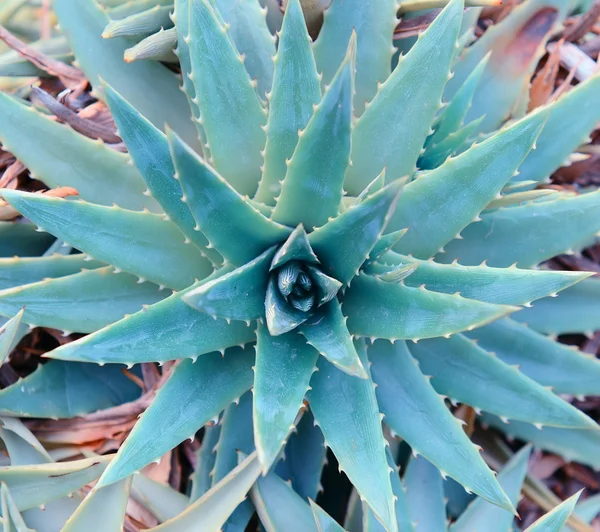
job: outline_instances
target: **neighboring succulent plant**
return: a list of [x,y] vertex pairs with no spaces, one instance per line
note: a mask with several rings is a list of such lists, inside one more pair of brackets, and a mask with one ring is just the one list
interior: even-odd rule
[[[570,395],[599,394],[600,363],[504,317],[530,302],[559,292],[590,275],[538,269],[547,258],[593,243],[599,229],[600,192],[578,194],[536,189],[584,141],[600,118],[600,76],[593,77],[550,106],[525,115],[526,87],[549,30],[580,2],[529,0],[469,48],[462,0],[451,0],[391,73],[392,39],[398,5],[395,1],[332,3],[312,47],[298,0],[289,0],[277,48],[258,3],[240,3],[234,13],[209,0],[176,0],[174,19],[185,97],[173,72],[156,62],[122,63],[127,40],[101,40],[108,18],[94,0],[55,0],[54,9],[81,68],[110,108],[129,155],[80,134],[7,95],[0,93],[0,141],[46,185],[75,187],[83,200],[76,201],[8,190],[1,195],[28,220],[85,254],[2,261],[0,271],[13,284],[0,293],[0,313],[10,318],[25,306],[21,319],[26,324],[91,334],[46,354],[53,359],[28,378],[0,393],[0,412],[22,417],[70,417],[99,409],[92,397],[84,409],[67,402],[45,413],[51,369],[84,362],[133,365],[181,359],[113,459],[102,458],[82,476],[27,503],[36,506],[101,478],[75,515],[127,496],[132,475],[208,425],[222,422],[205,430],[189,507],[177,517],[162,514],[160,530],[191,530],[191,521],[218,531],[230,516],[243,530],[255,509],[244,497],[261,473],[277,470],[301,496],[315,498],[327,445],[376,519],[387,531],[405,530],[408,516],[396,511],[401,501],[381,422],[439,469],[471,491],[511,512],[515,507],[443,401],[444,396],[505,420],[550,427],[548,449],[568,430],[585,443],[560,449],[587,463],[599,460],[589,449],[600,442],[596,423],[547,388]],[[281,530],[265,515],[260,483],[277,477],[271,472],[252,488],[254,505],[268,530]],[[7,468],[0,475],[16,498],[10,479],[28,478],[22,470]],[[97,373],[77,378],[94,383],[108,396]],[[236,449],[249,454],[238,467]],[[579,284],[597,291],[597,280]],[[322,95],[319,71],[328,85]]]

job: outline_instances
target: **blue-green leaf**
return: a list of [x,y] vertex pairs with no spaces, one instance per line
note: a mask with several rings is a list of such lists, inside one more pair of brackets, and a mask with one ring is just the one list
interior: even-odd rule
[[444,336],[483,325],[518,309],[504,305],[498,305],[462,298],[457,294],[451,295],[429,291],[423,288],[413,288],[405,286],[401,283],[389,283],[364,274],[355,278],[345,294],[342,305],[343,314],[348,317],[348,327],[351,334],[360,336],[393,339],[418,339]]
[[71,0],[55,0],[53,7],[61,27],[76,54],[78,63],[95,89],[101,78],[107,82],[157,127],[162,128],[167,124],[185,138],[187,142],[194,142],[196,138],[196,131],[190,118],[189,106],[179,88],[176,76],[164,66],[157,62],[147,61],[128,64],[123,61],[123,54],[130,45],[130,41],[124,38],[102,39],[101,34],[110,20],[95,0],[82,0],[78,2],[77,9],[73,9]]
[[[468,150],[455,158],[447,160],[440,168],[422,174],[404,188],[388,227],[390,231],[409,227],[408,233],[394,246],[398,252],[413,254],[416,258],[426,259],[432,256],[448,242],[460,234],[499,193],[512,176],[533,145],[541,130],[548,115],[548,110],[544,109],[533,113],[523,120],[512,125],[479,144],[475,144]],[[439,223],[440,218],[444,220],[444,224]]]
[[189,0],[189,30],[188,44],[191,62],[191,76],[196,92],[196,103],[199,107],[201,123],[206,133],[215,169],[228,180],[235,189],[242,194],[254,194],[260,177],[260,167],[263,161],[261,151],[265,143],[265,134],[261,126],[266,123],[266,113],[249,77],[242,60],[229,37],[223,22],[218,18],[207,0]]
[[216,446],[219,440],[221,427],[218,423],[217,425],[209,425],[205,427],[200,449],[196,453],[196,467],[194,471],[190,476],[190,480],[192,485],[190,499],[192,502],[197,500],[209,490],[212,485],[212,480],[213,470],[216,459]]
[[287,171],[272,216],[275,221],[292,226],[303,224],[308,230],[326,224],[329,218],[336,215],[343,195],[343,182],[350,155],[354,58],[356,42],[353,37],[350,42],[347,56],[319,104],[314,107],[314,112],[305,129],[299,134],[298,142],[292,156],[287,162]]
[[222,258],[216,250],[207,247],[208,241],[203,233],[194,230],[196,223],[187,205],[181,201],[181,187],[174,177],[175,171],[170,152],[168,142],[164,134],[142,115],[118,93],[108,85],[103,85],[103,90],[120,135],[126,143],[129,154],[147,185],[148,189],[146,193],[151,195],[158,201],[168,217],[175,223],[185,236],[205,254],[214,264],[218,265],[222,263]]
[[33,224],[21,222],[0,222],[0,257],[4,258],[25,257],[34,257],[44,253],[45,250],[54,242],[54,238],[50,235],[44,233],[36,232],[36,228]]
[[132,364],[143,362],[162,362],[179,358],[195,358],[200,355],[232,346],[245,344],[255,339],[254,328],[242,322],[233,322],[229,324],[224,320],[212,318],[191,308],[180,299],[186,291],[175,294],[165,300],[154,305],[84,338],[67,344],[45,355],[51,358],[84,362]]
[[91,532],[122,532],[132,478],[131,476],[113,485],[98,489],[92,489],[81,504],[68,520],[61,530],[63,532],[78,532],[83,530]]
[[[316,421],[323,433],[326,444],[334,453],[339,463],[340,469],[344,471],[363,499],[369,506],[377,518],[389,532],[397,532],[398,528],[396,518],[389,468],[385,451],[386,444],[383,436],[380,416],[373,383],[370,379],[362,379],[345,374],[321,357],[318,363],[319,370],[311,380],[312,389],[309,395],[309,402]],[[356,346],[364,366],[367,362],[364,344],[359,341]]]
[[[574,348],[555,341],[511,319],[505,318],[468,333],[469,337],[477,340],[479,345],[495,355],[508,365],[519,365],[519,371],[544,386],[549,386],[558,394],[567,394],[583,396],[600,394],[600,361],[594,356],[583,353]],[[571,313],[567,310],[561,310],[560,315],[564,318]]]
[[317,495],[321,488],[320,481],[322,472],[326,459],[326,449],[321,431],[315,424],[312,412],[306,411],[296,426],[296,431],[291,435],[285,448],[283,459],[278,462],[276,469],[277,474],[286,480],[290,480],[293,488],[300,496],[306,499],[316,499]]
[[179,515],[157,527],[149,529],[149,532],[165,532],[220,531],[230,515],[246,497],[247,493],[260,475],[260,464],[255,452],[249,456],[216,485]]
[[117,201],[121,207],[137,210],[147,207],[153,210],[158,210],[158,206],[154,200],[143,195],[144,184],[135,168],[128,164],[129,160],[128,156],[108,147],[100,141],[88,138],[65,125],[55,121],[8,95],[0,92],[0,112],[4,118],[0,127],[0,140],[4,148],[12,153],[27,166],[31,173],[50,187],[70,186],[76,189],[82,198],[98,204],[111,205]]
[[[475,530],[485,530],[491,532],[505,532],[511,529],[514,520],[514,516],[502,509],[478,497],[467,508],[451,528],[451,532],[471,532]],[[527,471],[528,462],[531,452],[531,446],[526,446],[513,456],[504,466],[498,475],[498,481],[516,508],[520,499],[522,487]]]
[[322,307],[317,315],[300,326],[300,331],[304,336],[309,344],[313,346],[319,353],[326,358],[339,369],[351,375],[361,378],[369,378],[361,362],[349,332],[346,326],[346,319],[342,312],[338,300],[334,299]]
[[[39,226],[96,259],[102,260],[130,273],[137,275],[145,279],[177,289],[182,289],[192,284],[196,278],[204,278],[213,271],[212,264],[193,246],[184,244],[184,237],[173,223],[163,220],[160,216],[146,212],[135,212],[113,207],[100,206],[78,200],[70,200],[17,191],[2,190],[2,195],[16,209]],[[96,231],[97,227],[102,227],[102,231]]]
[[231,272],[199,286],[187,292],[182,298],[185,303],[200,311],[219,318],[248,321],[264,317],[265,311],[265,298],[270,265],[275,253],[275,248],[271,248],[252,261]]
[[17,287],[18,286],[38,282],[48,278],[57,278],[78,273],[83,269],[93,269],[106,265],[100,261],[89,261],[84,254],[63,255],[57,254],[40,257],[26,257],[0,258],[0,290]]
[[196,229],[204,233],[212,245],[232,264],[239,266],[254,259],[268,248],[285,240],[291,230],[266,218],[231,186],[227,181],[213,170],[175,135],[169,135],[169,141],[177,172],[176,176],[181,185],[183,192],[182,200],[188,204],[197,223]]
[[452,477],[468,489],[503,508],[513,511],[512,505],[474,446],[470,441],[457,419],[452,415],[426,378],[419,370],[416,362],[411,356],[404,342],[390,343],[378,340],[369,349],[369,358],[372,363],[371,372],[377,385],[377,397],[380,409],[385,415],[386,424],[410,445],[414,453],[422,455],[435,465],[445,475]]
[[410,351],[419,363],[422,372],[433,377],[431,383],[437,392],[456,401],[467,404],[478,410],[483,410],[505,418],[558,427],[600,429],[596,423],[578,409],[524,375],[517,368],[507,365],[462,335],[456,335],[447,339],[441,338],[429,339],[410,346]]
[[18,342],[21,338],[20,331],[24,310],[23,308],[16,313],[16,314],[0,327],[0,366],[6,362],[10,354]]
[[443,532],[447,530],[447,522],[443,481],[438,469],[422,457],[411,458],[403,480],[406,488],[406,498],[412,521],[415,525],[415,532],[428,532],[433,530]]
[[[348,170],[345,187],[353,195],[357,195],[385,168],[387,182],[414,173],[418,159],[436,113],[441,105],[442,92],[448,78],[455,45],[462,17],[463,0],[453,0],[449,4],[423,34],[407,55],[402,57],[396,69],[379,89],[376,96],[356,124],[352,136],[352,165]],[[374,9],[365,3],[365,8],[380,15],[384,10]],[[385,47],[389,46],[390,41],[386,39]],[[359,54],[362,45],[359,41]],[[392,23],[393,16],[387,20]],[[424,63],[430,67],[423,68]]]
[[265,14],[258,0],[252,0],[239,3],[233,3],[229,0],[213,0],[221,15],[228,25],[227,30],[240,55],[244,56],[244,64],[251,79],[256,80],[256,90],[260,96],[264,97],[265,93],[270,90],[273,82],[273,57],[275,53],[275,38],[268,30]]
[[345,284],[349,284],[358,273],[360,268],[376,245],[382,234],[398,200],[403,184],[396,181],[364,200],[352,206],[345,212],[315,231],[309,234],[309,242],[320,261],[324,272]]
[[317,525],[318,532],[344,532],[344,529],[330,516],[320,507],[310,499],[309,502],[315,521]]
[[545,298],[538,301],[530,308],[525,309],[514,317],[540,332],[548,334],[557,334],[580,333],[591,334],[595,331],[600,329],[599,299],[600,295],[600,279],[590,278],[561,292],[557,298]]
[[425,261],[392,252],[388,252],[378,260],[380,264],[370,265],[367,269],[368,273],[380,275],[392,268],[411,265],[417,268],[404,281],[407,286],[416,287],[424,285],[430,290],[451,294],[458,292],[464,297],[496,304],[526,305],[535,300],[561,291],[588,277],[589,273],[546,270],[539,269],[531,270],[512,268],[492,268],[484,264],[477,266],[463,266],[455,262],[451,264],[440,264],[431,260]]
[[269,115],[267,125],[267,135],[263,175],[259,184],[255,199],[273,206],[281,188],[281,179],[285,176],[287,169],[286,160],[291,157],[298,142],[298,131],[304,129],[313,113],[313,105],[317,104],[321,97],[318,75],[302,11],[299,0],[291,0],[287,2],[283,24],[279,37],[278,51],[274,59],[275,67],[273,89],[268,95],[269,105]]
[[277,457],[290,432],[294,427],[294,421],[302,405],[319,353],[305,341],[304,337],[292,331],[278,336],[271,336],[265,325],[259,324],[257,332],[255,375],[253,392],[254,396],[254,405],[253,412],[255,441],[263,472],[267,472]]
[[352,0],[348,2],[320,2],[325,6],[329,5],[324,15],[324,21],[314,48],[319,72],[323,72],[323,82],[330,83],[343,59],[352,32],[356,31],[358,43],[356,66],[357,70],[355,104],[357,114],[361,114],[367,101],[371,101],[378,91],[378,82],[382,83],[390,76],[391,59],[393,50],[390,46],[396,22],[397,1],[389,0],[380,1],[376,5],[360,0]]
[[159,5],[156,5],[146,10],[115,20],[111,20],[103,30],[102,35],[104,39],[124,36],[138,38],[142,38],[159,31],[164,28],[169,28],[173,26],[170,15],[173,10],[172,5],[163,6]]
[[143,474],[134,475],[131,490],[131,495],[133,499],[141,504],[146,508],[161,522],[172,518],[184,511],[191,501],[188,497],[167,485],[151,479]]
[[[166,384],[162,386],[151,404],[141,417],[98,483],[98,487],[109,485],[139,470],[188,438],[193,437],[195,432],[217,415],[231,402],[248,390],[252,383],[252,372],[251,367],[254,361],[254,353],[252,349],[233,348],[226,352],[224,357],[219,353],[212,353],[199,358],[195,363],[189,360],[182,360],[175,369]],[[173,405],[182,405],[186,408],[173,410]],[[147,445],[147,441],[152,441],[152,446]]]
[[0,291],[0,314],[9,316],[25,305],[23,321],[31,325],[55,328],[68,332],[93,332],[121,319],[126,315],[141,310],[143,306],[155,303],[165,298],[168,294],[153,283],[147,282],[140,283],[137,277],[126,273],[115,273],[113,267],[104,267],[54,279],[47,279],[39,282]]
[[0,391],[0,414],[27,417],[60,419],[76,417],[132,401],[139,397],[141,390],[137,385],[124,375],[120,367],[113,365],[99,367],[95,365],[58,361],[51,361],[38,367],[35,372],[14,384]]
[[581,493],[584,490],[580,490],[551,511],[539,519],[524,531],[527,532],[558,532],[562,531],[565,524],[573,511]]
[[463,240],[452,240],[445,248],[445,253],[437,256],[436,261],[449,262],[456,258],[463,264],[468,266],[480,264],[485,259],[491,266],[506,267],[516,262],[522,267],[531,267],[543,261],[570,250],[579,250],[594,242],[596,233],[600,230],[600,218],[597,214],[600,203],[600,192],[596,191],[579,195],[563,194],[559,198],[541,202],[533,202],[520,206],[504,208],[481,216],[482,220],[467,227],[462,233]]

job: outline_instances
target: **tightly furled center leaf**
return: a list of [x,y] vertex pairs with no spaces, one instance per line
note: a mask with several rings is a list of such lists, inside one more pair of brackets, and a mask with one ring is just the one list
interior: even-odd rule
[[267,326],[270,334],[276,336],[292,330],[318,313],[321,306],[330,301],[336,296],[342,285],[340,281],[324,274],[318,267],[318,259],[310,246],[307,235],[300,224],[273,258],[270,269],[270,275],[265,300],[265,311]]

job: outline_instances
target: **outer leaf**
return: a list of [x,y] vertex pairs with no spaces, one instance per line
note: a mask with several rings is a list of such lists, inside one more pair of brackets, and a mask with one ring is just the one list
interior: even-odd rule
[[169,140],[178,178],[184,193],[183,199],[188,204],[197,223],[196,228],[204,233],[212,245],[232,264],[239,266],[254,259],[272,245],[282,242],[290,234],[291,230],[270,220],[263,215],[233,189],[226,180],[213,170],[201,159],[197,156],[175,135],[170,135]]
[[[344,471],[363,499],[367,502],[377,518],[389,532],[396,532],[398,528],[396,518],[390,475],[390,470],[385,453],[385,441],[382,433],[380,417],[373,382],[369,379],[359,379],[341,372],[328,362],[321,358],[318,365],[319,369],[311,381],[312,390],[309,396],[309,402],[316,421],[323,433],[326,444],[334,453],[340,465],[340,469]],[[357,346],[364,366],[366,360],[364,345],[359,343]]]
[[[421,456],[410,460],[404,479],[404,484],[406,488],[406,497],[411,519],[415,524],[415,532],[426,532],[434,530],[442,532],[447,531],[447,523],[443,482],[438,469]],[[511,514],[507,513],[511,518]]]
[[324,272],[345,284],[349,284],[376,245],[382,234],[401,193],[402,183],[397,182],[391,184],[368,198],[350,208],[344,213],[309,235],[309,242],[322,264],[322,268]]
[[0,328],[0,366],[6,362],[10,354],[20,339],[20,333],[21,322],[23,317],[24,309],[21,309]]
[[563,20],[569,10],[568,3],[561,0],[536,0],[520,6],[519,10],[514,10],[483,39],[478,39],[474,45],[468,48],[455,67],[455,76],[449,81],[445,95],[450,99],[455,91],[485,56],[492,52],[475,94],[466,121],[485,115],[481,130],[487,132],[492,131],[512,115],[520,113],[515,111],[526,93],[530,78],[540,58],[545,53],[545,44],[550,35],[550,31]]
[[199,312],[185,304],[180,298],[186,291],[175,294],[167,299],[82,339],[67,344],[47,354],[51,358],[84,362],[133,364],[143,362],[161,362],[178,358],[195,358],[200,355],[235,345],[243,345],[255,339],[254,328],[242,322],[236,322],[229,324],[224,320],[215,320],[206,314]]
[[265,13],[261,7],[260,3],[256,0],[233,4],[228,0],[213,0],[221,15],[228,25],[228,32],[239,53],[244,56],[244,64],[251,79],[257,81],[256,90],[260,96],[264,97],[265,93],[270,90],[273,82],[273,57],[275,53],[275,38],[270,34],[265,17]]
[[287,171],[286,159],[291,157],[298,141],[298,131],[304,129],[313,113],[313,107],[321,98],[318,75],[301,7],[299,0],[289,0],[286,5],[283,27],[280,32],[278,50],[274,60],[275,69],[272,91],[268,96],[269,104],[269,111],[263,175],[259,184],[255,199],[273,206],[281,188],[280,181]]
[[300,331],[304,336],[309,344],[339,369],[351,375],[361,378],[368,378],[366,371],[362,365],[351,336],[346,326],[346,319],[342,313],[339,302],[335,299],[325,305],[316,317],[300,326]]
[[[222,357],[218,352],[201,357],[193,364],[189,359],[180,362],[165,385],[162,386],[150,406],[142,416],[120,449],[112,463],[98,483],[98,487],[109,485],[137,471],[194,434],[197,430],[216,416],[232,401],[243,394],[252,384],[253,349],[244,351],[239,348],[232,348]],[[181,405],[179,412],[173,410],[173,405]],[[153,442],[152,446],[146,445],[149,440]]]
[[527,528],[525,532],[560,532],[566,523],[570,515],[573,511],[581,493],[583,490],[580,491],[565,501]]
[[189,498],[167,485],[160,483],[141,474],[134,476],[131,488],[131,497],[146,508],[161,521],[165,521],[174,517],[184,511],[190,502]]
[[2,427],[0,430],[0,436],[4,444],[9,456],[11,466],[31,465],[38,464],[44,464],[52,462],[52,458],[27,427],[19,420],[19,419],[6,417],[1,419]]
[[76,490],[97,479],[105,469],[113,456],[101,456],[62,463],[52,463],[28,466],[12,466],[0,468],[0,480],[8,486],[19,510],[34,508],[64,496]]
[[84,268],[89,269],[99,268],[105,264],[100,261],[86,261],[86,256],[82,254],[66,255],[56,255],[26,258],[22,257],[0,259],[0,290],[2,290],[40,281],[47,278],[57,278],[78,273]]
[[595,235],[600,229],[600,220],[597,213],[600,202],[600,191],[575,196],[566,194],[558,199],[502,209],[483,215],[481,221],[466,228],[462,234],[464,240],[454,240],[446,246],[446,253],[438,257],[441,262],[449,262],[456,258],[464,265],[474,265],[486,260],[493,266],[505,267],[517,262],[522,267],[533,266],[552,257],[573,249],[581,249],[594,241]]
[[187,238],[199,248],[213,263],[218,265],[222,263],[222,258],[216,250],[207,247],[208,241],[202,232],[194,230],[196,223],[187,205],[181,201],[181,188],[174,178],[175,172],[167,140],[164,134],[159,130],[113,89],[109,85],[104,85],[103,89],[114,120],[132,158],[148,187],[148,193],[155,197],[169,218],[174,222]]
[[600,428],[587,416],[578,409],[519,372],[517,368],[509,366],[460,334],[447,339],[439,338],[426,340],[410,347],[410,351],[417,360],[424,374],[433,376],[432,383],[437,392],[457,401],[508,419],[515,419],[531,423],[570,428]]
[[322,101],[314,107],[314,112],[305,129],[299,134],[298,143],[292,156],[287,163],[287,171],[272,217],[276,221],[292,226],[301,224],[310,229],[326,224],[329,218],[336,215],[343,195],[343,184],[345,172],[349,162],[352,113],[353,75],[354,58],[356,42],[354,38],[350,42],[347,56],[323,97]]
[[54,238],[50,235],[43,233],[37,233],[34,225],[29,223],[13,222],[0,222],[0,257],[7,258],[13,258],[17,255],[21,257],[34,257],[41,254],[54,242]]
[[[491,532],[504,532],[512,528],[514,516],[482,499],[477,497],[468,507],[451,528],[451,532],[471,532],[475,530],[485,530]],[[511,458],[498,474],[498,481],[509,497],[515,508],[520,500],[522,486],[527,472],[528,461],[531,453],[531,446],[526,446]]]
[[242,62],[222,23],[215,14],[207,0],[189,0],[190,31],[188,44],[191,60],[191,73],[202,123],[210,146],[215,169],[227,179],[236,190],[243,194],[253,194],[260,178],[261,152],[265,142],[265,134],[261,127],[266,121],[266,113],[255,91]]
[[37,532],[57,532],[57,528],[51,527],[54,525],[60,529],[77,508],[81,501],[81,497],[74,495],[71,498],[67,497],[62,498],[44,505],[44,511],[38,508],[27,510],[23,512],[23,517],[28,526],[32,527]]
[[[401,253],[410,253],[419,258],[429,258],[464,229],[496,196],[512,176],[533,145],[548,115],[545,109],[531,114],[526,118],[452,159],[448,160],[440,167],[422,175],[405,187],[389,225],[389,231],[409,227],[409,231],[394,248]],[[444,219],[444,224],[440,224],[440,219]]]
[[600,280],[592,278],[584,281],[563,291],[557,299],[551,298],[545,298],[535,303],[532,308],[524,310],[518,321],[522,321],[537,331],[548,334],[584,333],[589,334],[596,330],[600,330],[600,314],[598,310],[598,297],[600,293]]
[[216,532],[221,530],[227,519],[234,510],[245,498],[248,491],[260,475],[260,465],[256,453],[253,453],[207,493],[176,517],[150,530],[154,532]]
[[597,453],[598,445],[600,445],[600,431],[586,430],[579,430],[549,427],[545,427],[540,430],[533,425],[516,421],[505,424],[498,418],[490,414],[483,414],[482,420],[485,424],[490,425],[515,438],[532,443],[538,448],[549,451],[564,457],[568,461],[576,461],[595,468],[600,468],[600,458]]
[[294,427],[294,421],[302,405],[319,353],[307,344],[303,337],[294,332],[287,333],[276,337],[270,335],[265,325],[259,324],[257,334],[256,358],[254,388],[254,407],[253,411],[254,427],[254,437],[263,472],[267,472],[277,457],[290,432]]
[[122,404],[134,400],[139,397],[141,390],[137,385],[124,375],[121,368],[113,365],[102,367],[93,365],[58,361],[51,361],[38,367],[35,372],[0,392],[0,411],[4,415],[26,417],[62,419],[75,417]]
[[194,471],[190,476],[190,480],[192,484],[190,499],[192,502],[197,500],[209,490],[212,485],[212,476],[216,458],[216,448],[220,435],[221,425],[213,425],[204,427],[204,435],[202,440],[200,449],[196,452],[196,467]]
[[545,180],[559,167],[564,164],[570,154],[587,141],[588,136],[600,119],[600,75],[596,75],[575,87],[555,103],[552,107],[552,113],[537,142],[537,150],[530,153],[519,169],[518,180],[531,180],[540,181]]
[[318,532],[319,530],[315,522],[311,508],[302,498],[295,493],[291,487],[274,473],[270,473],[266,476],[260,477],[251,489],[251,498],[257,510],[261,523],[265,528],[267,532],[278,532],[283,530],[291,532]]
[[[3,190],[2,195],[16,209],[35,223],[77,248],[92,256],[145,279],[177,289],[182,289],[193,283],[196,277],[203,278],[212,272],[212,264],[194,247],[183,243],[183,237],[174,224],[164,220],[158,215],[123,210],[116,207],[103,207],[80,201],[75,201],[16,191]],[[93,230],[98,227],[102,227],[102,232]]]
[[[407,55],[403,57],[392,74],[380,88],[377,94],[355,126],[352,137],[352,165],[348,170],[345,185],[350,194],[357,195],[385,168],[387,182],[408,175],[412,175],[423,145],[430,132],[430,126],[441,103],[441,95],[449,74],[450,66],[462,16],[463,0],[453,0],[422,35]],[[427,64],[431,68],[423,69],[423,64]],[[385,46],[389,46],[388,38]]]
[[262,318],[265,312],[265,297],[271,262],[275,254],[275,248],[271,248],[249,263],[231,272],[199,286],[186,293],[182,298],[185,303],[202,312],[221,318],[247,321]]
[[323,25],[319,33],[319,37],[314,47],[319,72],[323,73],[325,83],[330,83],[343,59],[353,30],[357,32],[358,44],[356,67],[357,75],[355,105],[358,114],[362,113],[366,101],[373,99],[377,92],[378,82],[384,82],[390,73],[391,58],[393,51],[390,46],[396,21],[397,3],[391,0],[377,3],[377,10],[368,2],[352,0],[351,2],[333,3],[321,2],[325,6],[330,5],[325,13]]
[[[526,270],[514,268],[492,268],[484,264],[477,266],[463,266],[455,262],[451,264],[441,264],[431,261],[418,260],[411,257],[388,252],[378,262],[397,267],[401,265],[414,265],[417,269],[406,278],[405,285],[418,287],[424,284],[430,290],[451,294],[458,292],[464,297],[499,304],[526,305],[535,300],[560,291],[588,277],[588,273],[569,272],[546,270]],[[369,273],[380,274],[390,269],[379,265],[375,265],[368,268]]]
[[[544,386],[550,386],[558,394],[584,395],[596,395],[600,393],[600,362],[594,357],[578,351],[569,346],[556,342],[526,326],[506,318],[470,332],[467,336],[476,339],[479,345],[493,353],[508,365],[519,365],[519,371]],[[569,310],[562,310],[561,315],[565,318],[570,314]]]
[[137,171],[129,165],[127,156],[79,133],[68,126],[55,121],[4,93],[0,93],[0,113],[4,118],[0,127],[0,140],[4,148],[11,151],[34,175],[50,187],[70,186],[76,189],[81,197],[98,204],[111,205],[117,200],[122,207],[141,210],[144,206],[156,211],[158,207],[155,201],[142,195],[144,185]]
[[11,315],[20,307],[25,306],[23,321],[31,325],[49,327],[67,331],[92,332],[123,318],[127,314],[139,311],[144,305],[152,304],[165,298],[167,294],[156,285],[148,282],[140,284],[137,277],[126,273],[114,273],[114,268],[107,267],[87,271],[55,279],[50,279],[6,290],[0,292],[0,314]]
[[296,426],[296,430],[290,437],[285,449],[283,459],[277,464],[276,471],[279,476],[290,481],[294,489],[302,498],[315,500],[320,489],[320,481],[322,472],[326,459],[326,449],[321,431],[314,423],[314,417],[310,411],[306,411]]
[[344,529],[330,516],[320,507],[315,503],[311,500],[309,500],[310,507],[313,513],[313,516],[317,525],[318,532],[344,532]]
[[364,274],[355,278],[351,286],[347,289],[342,306],[343,314],[348,317],[348,327],[352,335],[393,339],[418,339],[444,336],[483,325],[518,309],[503,305],[496,305],[463,298],[456,294],[452,295],[431,292],[423,288],[412,288],[396,283],[388,283]]
[[128,477],[119,482],[105,488],[93,489],[69,519],[63,528],[61,532],[77,532],[83,530],[91,532],[122,532],[123,524],[132,478]]
[[422,455],[435,465],[445,475],[452,477],[468,489],[503,508],[514,511],[511,503],[505,494],[456,419],[449,411],[442,400],[419,370],[416,362],[411,356],[404,342],[389,343],[377,340],[369,349],[369,358],[372,363],[371,371],[377,386],[377,398],[380,408],[385,415],[386,424],[409,444],[414,452]]
[[[238,465],[238,450],[248,455],[255,450],[253,434],[252,409],[252,392],[246,392],[239,400],[238,404],[233,403],[228,406],[222,417],[218,443],[215,445],[216,457],[212,474],[212,486],[214,486]],[[254,508],[250,500],[244,500],[235,510],[229,518],[223,530],[227,531],[245,529],[254,512]]]
[[53,6],[62,30],[67,37],[76,56],[78,63],[94,87],[98,86],[99,79],[103,78],[107,82],[156,126],[162,128],[167,124],[178,132],[189,142],[195,141],[196,137],[195,129],[189,117],[189,108],[179,89],[176,77],[164,66],[155,62],[139,62],[127,64],[123,60],[124,51],[130,46],[130,41],[124,38],[102,39],[101,35],[109,20],[95,0],[83,0],[78,3],[78,8],[74,10],[70,0],[57,0]]

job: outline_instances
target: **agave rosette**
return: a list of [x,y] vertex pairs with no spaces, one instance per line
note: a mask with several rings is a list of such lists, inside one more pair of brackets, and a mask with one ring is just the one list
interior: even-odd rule
[[[183,93],[174,74],[157,62],[122,63],[126,39],[101,40],[107,16],[94,0],[84,0],[74,10],[67,0],[55,0],[55,11],[83,71],[109,106],[128,154],[87,138],[9,96],[0,94],[1,142],[47,184],[76,187],[82,199],[64,199],[6,190],[2,196],[32,223],[83,253],[4,261],[0,266],[15,279],[0,295],[0,312],[9,318],[25,305],[20,320],[27,324],[90,334],[46,354],[65,363],[127,364],[180,360],[99,480],[101,489],[129,489],[126,479],[223,414],[221,425],[206,430],[205,442],[219,442],[217,475],[193,492],[199,500],[174,520],[196,519],[230,482],[237,486],[217,519],[228,517],[260,474],[276,468],[304,497],[315,497],[327,445],[376,519],[389,531],[398,530],[400,496],[381,421],[436,467],[469,490],[509,511],[515,507],[445,404],[445,397],[500,419],[580,434],[590,447],[599,441],[596,423],[552,392],[580,395],[598,394],[599,363],[505,316],[584,280],[589,274],[538,269],[545,259],[592,243],[600,229],[598,192],[576,194],[536,189],[586,138],[599,118],[600,75],[585,81],[556,103],[522,116],[519,95],[505,92],[518,80],[528,80],[545,38],[538,33],[529,57],[501,63],[501,35],[516,34],[543,13],[549,29],[569,12],[565,2],[531,0],[466,50],[470,28],[462,0],[452,0],[392,71],[392,35],[396,21],[396,2],[386,1],[373,10],[366,1],[350,11],[333,1],[318,39],[312,45],[298,0],[289,0],[276,47],[258,3],[249,2],[235,15],[209,0],[176,0],[174,16],[178,57],[183,73]],[[18,408],[19,390],[0,392],[0,409],[12,415],[40,417],[37,409]],[[569,138],[556,136],[566,117],[583,104],[588,107],[568,124]],[[279,460],[294,427],[299,426],[285,454],[301,453],[303,461]],[[539,319],[535,308],[514,315],[519,322]],[[261,501],[260,482],[252,490],[260,514],[269,505]],[[236,448],[252,454],[237,466]],[[596,281],[586,280],[584,292],[597,291]],[[216,460],[208,451],[202,471]],[[592,452],[575,457],[589,463]]]

